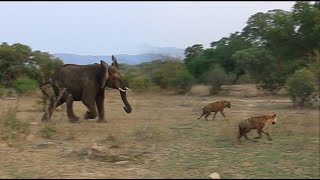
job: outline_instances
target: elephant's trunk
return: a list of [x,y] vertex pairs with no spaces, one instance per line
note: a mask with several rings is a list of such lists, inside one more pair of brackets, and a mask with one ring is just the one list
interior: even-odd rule
[[123,102],[125,106],[124,108],[123,106],[124,110],[128,113],[131,113],[132,111],[131,105],[128,103],[126,96],[126,92],[124,91],[119,91]]

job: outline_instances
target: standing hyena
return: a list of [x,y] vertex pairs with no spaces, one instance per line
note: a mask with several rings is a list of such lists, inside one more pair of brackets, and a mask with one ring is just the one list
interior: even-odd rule
[[231,108],[231,102],[226,100],[219,100],[221,101],[216,101],[212,103],[207,104],[203,109],[203,113],[198,119],[198,120],[203,116],[205,115],[205,119],[208,120],[207,117],[212,113],[210,112],[215,112],[214,117],[213,115],[213,120],[214,120],[217,113],[219,112],[226,118],[225,114],[223,112],[224,108],[229,107],[227,108]]
[[238,140],[239,144],[241,142],[240,140],[243,135],[247,140],[249,139],[246,134],[252,130],[255,129],[257,129],[259,136],[254,139],[258,139],[262,137],[262,133],[266,134],[268,138],[268,140],[272,140],[268,132],[264,131],[265,126],[266,128],[266,123],[270,122],[271,123],[274,125],[276,123],[277,119],[276,114],[272,114],[274,115],[262,115],[250,117],[245,119],[240,122],[238,126],[239,130]]

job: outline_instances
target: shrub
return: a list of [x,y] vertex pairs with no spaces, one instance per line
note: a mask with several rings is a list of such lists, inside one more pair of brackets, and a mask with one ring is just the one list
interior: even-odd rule
[[180,94],[184,94],[190,91],[192,86],[194,82],[194,78],[193,77],[188,71],[185,65],[182,61],[174,59],[169,59],[162,61],[157,65],[156,69],[153,70],[151,74],[151,81],[162,89],[166,89],[173,90],[177,93]]
[[286,83],[285,87],[294,104],[299,106],[302,107],[306,104],[304,103],[310,101],[310,95],[316,90],[316,86],[315,79],[311,71],[305,68],[298,70],[290,77],[288,79]]
[[211,71],[210,71],[206,74],[207,78],[206,82],[210,85],[210,87],[209,91],[210,95],[214,95],[219,93],[218,92],[221,90],[221,86],[225,84],[226,84],[227,80],[227,75],[224,69],[219,65],[214,65]]
[[147,77],[142,76],[142,77],[133,78],[130,82],[130,88],[131,88],[135,90],[141,91],[149,89],[150,85],[151,87],[151,82],[149,78]]
[[188,93],[191,89],[194,82],[195,81],[192,75],[185,69],[186,70],[182,70],[175,75],[171,80],[170,78],[170,86],[174,88],[174,89],[177,94],[184,94]]
[[14,88],[19,94],[23,94],[28,93],[35,91],[38,87],[37,81],[30,78],[26,76],[25,76],[18,78],[14,83],[13,88],[14,86]]

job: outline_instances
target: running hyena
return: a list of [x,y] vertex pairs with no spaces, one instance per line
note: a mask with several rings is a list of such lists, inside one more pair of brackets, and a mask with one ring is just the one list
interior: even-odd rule
[[245,119],[240,122],[238,126],[239,129],[238,142],[242,142],[240,140],[243,135],[247,140],[249,139],[246,134],[252,130],[255,129],[257,129],[259,136],[254,139],[258,139],[262,137],[262,133],[266,134],[268,138],[268,140],[272,140],[268,132],[263,130],[266,126],[266,123],[272,123],[273,125],[276,123],[277,119],[276,114],[272,114],[274,115],[265,115],[253,116]]
[[218,112],[219,112],[226,118],[225,114],[223,112],[224,108],[229,107],[227,108],[231,108],[231,102],[226,100],[219,100],[221,101],[216,101],[212,103],[207,104],[203,109],[203,113],[198,119],[198,120],[203,116],[205,115],[205,119],[208,120],[207,117],[212,113],[210,112],[215,112],[214,116],[213,117],[213,121],[215,117]]

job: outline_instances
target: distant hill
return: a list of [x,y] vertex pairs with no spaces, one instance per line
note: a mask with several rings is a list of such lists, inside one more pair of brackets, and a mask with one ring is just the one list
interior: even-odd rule
[[[111,55],[96,56],[90,55],[80,55],[64,53],[56,53],[52,55],[54,56],[61,59],[66,64],[88,64],[99,63],[100,60],[103,60],[111,63]],[[118,61],[118,63],[123,63],[131,65],[141,64],[139,63],[146,62],[156,60],[161,58],[162,56],[154,54],[150,54],[146,53],[147,54],[131,55],[123,54],[115,55]]]
[[146,45],[142,45],[142,47],[143,51],[147,53],[160,54],[167,56],[178,58],[184,58],[184,49],[182,49],[174,47],[158,47],[145,44]]
[[[144,53],[135,55],[123,54],[113,55],[117,58],[118,62],[118,63],[122,63],[130,65],[136,65],[145,62],[149,62],[155,60],[162,59],[167,56],[177,58],[184,58],[183,54],[184,50],[182,49],[171,47],[162,47],[164,48],[149,46],[152,47],[147,49],[148,53]],[[103,55],[99,56],[89,55],[80,55],[65,53],[54,53],[53,56],[54,56],[61,59],[66,64],[88,64],[99,63],[100,60],[104,60],[108,63],[111,63],[111,55]]]

